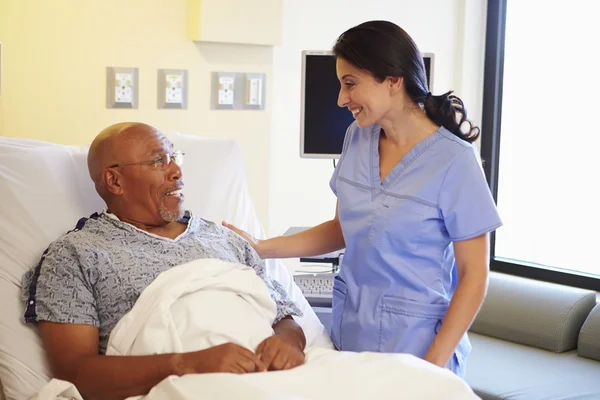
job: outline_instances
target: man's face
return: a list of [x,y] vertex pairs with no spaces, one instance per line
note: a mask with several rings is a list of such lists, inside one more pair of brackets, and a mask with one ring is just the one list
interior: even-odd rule
[[141,222],[159,225],[181,219],[184,214],[183,202],[184,197],[181,191],[183,185],[181,169],[171,157],[170,163],[166,163],[174,151],[172,143],[160,132],[153,132],[132,138],[124,144],[120,164],[140,163],[140,164],[117,166],[121,177],[122,194],[128,214]]

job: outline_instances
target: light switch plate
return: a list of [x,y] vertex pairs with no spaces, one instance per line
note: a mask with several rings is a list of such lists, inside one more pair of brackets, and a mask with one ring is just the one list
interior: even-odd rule
[[158,108],[175,109],[187,109],[187,99],[188,75],[187,70],[169,69],[158,69]]
[[107,67],[107,108],[137,108],[138,104],[138,68]]
[[264,109],[266,75],[263,73],[246,73],[244,76],[244,99],[242,104],[244,109],[255,109],[260,110]]

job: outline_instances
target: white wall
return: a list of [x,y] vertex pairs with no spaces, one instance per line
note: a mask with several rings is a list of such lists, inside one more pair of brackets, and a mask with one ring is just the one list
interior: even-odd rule
[[270,235],[282,234],[289,226],[311,226],[331,218],[335,210],[335,197],[330,190],[328,183],[333,170],[332,160],[299,159],[299,140],[301,85],[301,50],[330,49],[339,35],[347,29],[364,21],[375,19],[389,20],[403,27],[414,39],[422,52],[435,53],[434,82],[433,93],[438,94],[453,89],[465,101],[470,117],[479,123],[481,110],[481,100],[485,11],[485,1],[478,0],[371,0],[367,3],[361,0],[284,0],[282,45],[274,48],[273,81],[273,105],[271,139],[271,172],[270,211],[268,231]]

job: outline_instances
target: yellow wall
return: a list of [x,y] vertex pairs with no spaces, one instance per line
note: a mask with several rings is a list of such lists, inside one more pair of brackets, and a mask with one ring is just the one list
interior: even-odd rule
[[[273,59],[272,47],[192,42],[186,36],[186,0],[0,0],[0,42],[4,42],[4,63],[0,101],[0,135],[44,140],[68,144],[88,143],[106,125],[121,121],[141,121],[156,126],[160,130],[238,139],[243,146],[250,192],[263,225],[268,227],[269,135],[271,119],[270,88]],[[264,111],[248,111],[210,110],[210,73],[217,70],[236,72],[262,72],[267,74],[267,94]],[[139,67],[139,106],[136,110],[106,109],[106,66]],[[187,69],[189,74],[188,110],[157,110],[157,68]]]

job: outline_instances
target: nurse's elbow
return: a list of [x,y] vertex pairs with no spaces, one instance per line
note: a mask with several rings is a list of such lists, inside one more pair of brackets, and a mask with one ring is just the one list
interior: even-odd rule
[[332,228],[331,227],[332,233],[332,237],[335,237],[337,241],[337,246],[335,246],[341,248],[340,249],[345,247],[345,242],[342,231],[340,222],[338,218],[334,218],[334,219],[330,221]]

